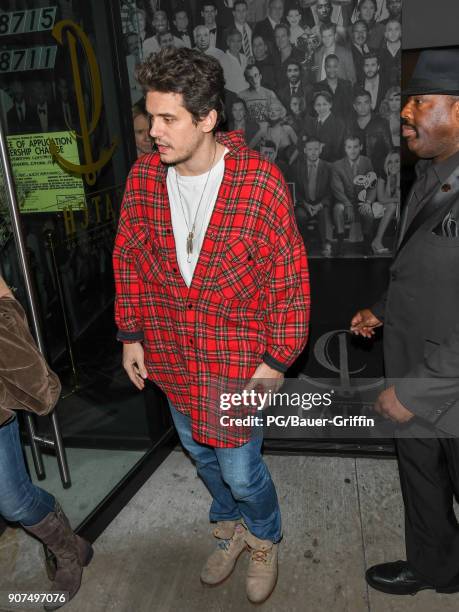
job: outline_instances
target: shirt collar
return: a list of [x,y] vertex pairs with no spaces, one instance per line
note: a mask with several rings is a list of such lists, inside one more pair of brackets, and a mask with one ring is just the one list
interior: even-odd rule
[[359,164],[361,156],[359,155],[354,161],[350,161],[347,157],[348,164],[352,167],[350,168],[355,167],[357,168]]
[[352,44],[357,48],[359,52],[363,54],[367,52],[368,48],[368,46],[366,42],[361,45],[359,45],[354,42]]
[[445,182],[451,174],[459,165],[459,151],[458,151],[446,159],[440,162],[436,163],[432,163],[432,167],[438,179],[441,183]]
[[436,163],[431,160],[426,160],[422,159],[418,161],[415,167],[415,171],[417,178],[421,177],[425,173],[440,183],[445,182],[451,174],[459,165],[459,151],[458,151],[441,162]]

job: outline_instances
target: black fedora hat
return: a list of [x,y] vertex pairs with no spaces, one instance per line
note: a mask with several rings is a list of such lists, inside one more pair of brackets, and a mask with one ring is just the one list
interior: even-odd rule
[[442,94],[459,95],[459,48],[444,48],[440,49],[427,49],[420,52],[413,74],[407,86],[401,93],[408,96],[419,94]]

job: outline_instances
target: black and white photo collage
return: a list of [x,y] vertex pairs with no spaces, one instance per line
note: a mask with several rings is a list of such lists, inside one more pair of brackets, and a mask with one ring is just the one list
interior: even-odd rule
[[165,46],[190,47],[217,58],[223,67],[226,85],[226,130],[243,130],[247,145],[279,166],[290,186],[298,226],[310,257],[390,257],[393,253],[400,206],[400,126],[401,22],[402,0],[120,0],[123,33],[130,84],[134,130],[138,155],[152,151],[142,90],[134,78],[135,65]]

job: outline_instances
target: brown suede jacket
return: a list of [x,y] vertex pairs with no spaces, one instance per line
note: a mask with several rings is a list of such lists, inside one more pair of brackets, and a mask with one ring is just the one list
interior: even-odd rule
[[39,351],[29,330],[25,313],[18,301],[10,294],[3,294],[0,298],[0,426],[12,417],[14,410],[22,409],[42,415],[48,413],[53,409],[59,398],[61,390],[61,386],[58,377],[48,366],[45,360]]

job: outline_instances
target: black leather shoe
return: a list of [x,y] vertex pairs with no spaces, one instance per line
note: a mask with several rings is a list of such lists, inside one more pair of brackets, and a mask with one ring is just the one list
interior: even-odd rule
[[429,589],[433,589],[440,593],[454,593],[459,592],[459,585],[448,587],[435,587],[416,575],[411,569],[406,561],[398,561],[376,565],[368,569],[366,573],[366,582],[373,588],[388,594],[401,595],[413,595],[422,590]]

